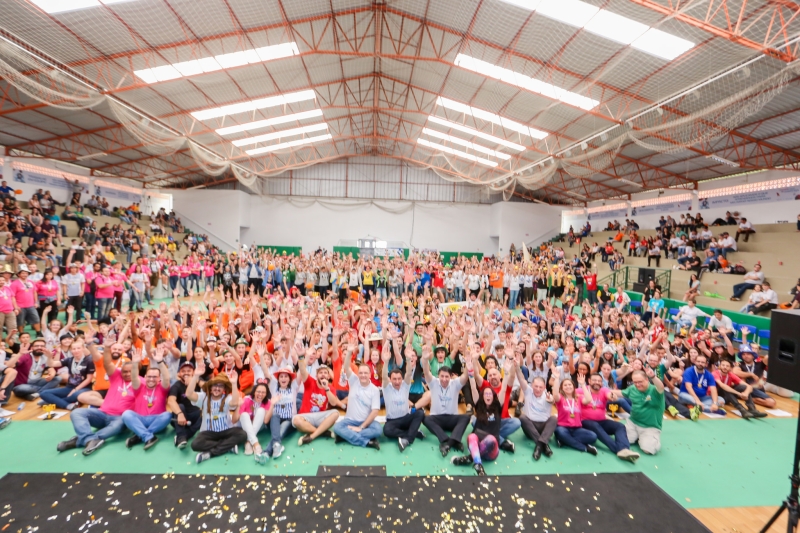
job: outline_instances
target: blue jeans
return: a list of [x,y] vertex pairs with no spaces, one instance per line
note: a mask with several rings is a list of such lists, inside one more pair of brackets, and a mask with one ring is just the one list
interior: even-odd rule
[[[695,405],[697,403],[692,395],[686,392],[680,392],[678,396],[679,401],[684,404]],[[703,411],[708,412],[713,404],[713,398],[709,395],[702,396],[698,395],[698,398],[702,404]],[[724,401],[720,396],[718,399],[718,405],[724,405]]]
[[97,308],[95,295],[89,291],[84,294],[84,302],[85,310],[93,320],[97,318]]
[[[125,427],[121,416],[112,416],[98,409],[77,409],[70,416],[75,432],[78,437],[77,447],[83,447],[90,441],[98,439],[102,440],[106,440],[121,433]],[[97,428],[98,432],[93,432],[91,428]]]
[[[500,438],[498,444],[502,444],[507,438],[521,427],[521,421],[517,418],[506,418],[501,420],[501,425],[499,434]],[[471,423],[471,424],[474,429],[475,423],[474,416]]]
[[108,317],[113,304],[114,298],[96,298],[97,306],[97,320],[102,320]]
[[273,415],[270,420],[270,428],[272,436],[271,440],[265,452],[270,456],[272,455],[274,446],[276,444],[281,444],[282,441],[293,427],[290,419],[281,419],[279,416]]
[[511,309],[515,309],[516,307],[517,299],[519,294],[519,290],[510,290],[509,293],[510,293],[509,298],[509,308]]
[[597,441],[597,436],[592,432],[581,427],[573,427],[557,426],[555,433],[557,441],[582,452],[586,452],[586,445],[592,444]]
[[136,292],[134,289],[130,289],[129,294],[130,298],[129,301],[129,310],[135,310],[133,309],[142,310],[142,299],[143,293]]
[[170,291],[174,291],[177,288],[180,278],[179,276],[169,276],[169,283]]
[[61,388],[49,389],[41,390],[40,395],[41,399],[47,403],[45,404],[54,404],[60,409],[66,409],[70,403],[77,403],[79,395],[85,392],[90,392],[91,388],[76,389],[68,386]]
[[205,287],[203,288],[209,288],[213,289],[214,287],[214,277],[213,275],[211,276],[205,276]]
[[624,412],[630,413],[632,408],[630,401],[626,398],[622,397],[617,400],[608,403],[611,404],[615,404],[619,406]]
[[387,298],[387,289],[385,288],[377,288],[376,291],[377,295],[384,300],[388,299]]
[[365,447],[370,440],[378,438],[382,434],[382,429],[379,423],[374,421],[366,428],[358,432],[352,430],[349,426],[360,426],[363,422],[344,417],[335,423],[333,429],[336,435],[341,437],[351,444],[358,446]]
[[43,378],[39,378],[34,380],[29,380],[28,383],[19,385],[13,387],[14,394],[19,397],[25,399],[30,395],[36,393],[40,394],[44,391],[57,388],[59,385],[59,380],[56,378],[51,379],[53,380],[48,381]]
[[733,297],[737,298],[741,298],[744,293],[748,290],[753,289],[755,285],[750,283],[740,283],[733,286]]
[[[588,430],[597,435],[597,437],[602,443],[606,445],[611,452],[616,454],[621,450],[630,448],[630,444],[627,436],[627,432],[624,425],[615,421],[606,419],[601,421],[587,420],[582,421],[583,428]],[[611,435],[615,436],[612,439]]]
[[184,292],[184,297],[188,297],[189,296],[188,292],[188,288],[187,285],[189,277],[180,277],[180,284]]
[[172,414],[167,411],[157,415],[151,415],[147,416],[138,414],[132,410],[128,410],[123,413],[121,418],[125,426],[138,436],[144,443],[153,438],[155,434],[164,430],[169,424],[172,418]]

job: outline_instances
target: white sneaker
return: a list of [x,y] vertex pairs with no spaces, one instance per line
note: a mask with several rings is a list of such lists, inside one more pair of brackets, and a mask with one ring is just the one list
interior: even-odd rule
[[239,453],[238,445],[235,445],[230,451],[229,453],[231,453],[235,455],[238,455]]
[[276,443],[273,448],[273,452],[272,456],[274,460],[280,456],[284,450],[284,448],[281,443]]
[[250,443],[251,442],[246,442],[245,444],[244,451],[244,455],[249,456],[249,455],[253,455],[254,452],[253,447]]

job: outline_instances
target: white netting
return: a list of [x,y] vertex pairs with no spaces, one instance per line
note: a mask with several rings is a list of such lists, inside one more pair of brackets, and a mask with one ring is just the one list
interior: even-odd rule
[[196,163],[201,167],[204,172],[212,176],[219,176],[225,173],[231,166],[230,162],[210,152],[190,140],[188,143],[189,150]]
[[0,41],[0,76],[12,85],[29,96],[39,101],[55,107],[67,109],[80,109],[93,107],[105,99],[105,96],[84,84],[72,78],[16,46],[5,41]]
[[117,121],[125,127],[142,145],[145,149],[154,154],[159,155],[171,154],[181,149],[186,141],[186,138],[175,134],[113,99],[109,98],[108,103]]
[[723,76],[677,99],[629,121],[629,136],[636,144],[650,150],[667,153],[680,151],[699,143],[723,136],[741,124],[749,117],[759,111],[776,96],[782,92],[790,80],[800,72],[800,65],[783,66],[775,61],[764,58]]
[[581,152],[576,155],[569,155],[560,159],[560,164],[564,171],[571,176],[578,178],[584,178],[589,177],[611,166],[627,136],[623,133],[595,148],[591,149],[587,146],[586,152],[580,147],[573,148],[571,152]]
[[534,167],[516,177],[516,181],[525,188],[532,191],[538,190],[550,183],[558,170],[558,166],[556,162],[552,161],[539,166]]

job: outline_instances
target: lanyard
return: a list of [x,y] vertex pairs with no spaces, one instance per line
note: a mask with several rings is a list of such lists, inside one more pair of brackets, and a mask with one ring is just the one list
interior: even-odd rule
[[156,394],[156,390],[155,387],[152,391],[152,394],[149,395],[145,393],[145,398],[147,401],[147,406],[149,407],[153,407],[154,402]]
[[571,403],[565,396],[564,400],[567,410],[569,410],[570,414],[570,418],[574,418],[575,414],[576,404],[576,400],[572,398]]

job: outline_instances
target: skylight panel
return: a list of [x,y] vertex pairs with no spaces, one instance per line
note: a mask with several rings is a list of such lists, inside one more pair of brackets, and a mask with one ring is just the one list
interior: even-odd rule
[[486,159],[458,150],[436,143],[431,142],[421,138],[417,139],[417,143],[423,146],[453,155],[491,167],[497,167],[499,163]]
[[295,136],[328,129],[327,123],[320,123],[291,129],[274,132],[257,136],[234,141],[231,143],[235,146],[240,147],[267,141]]
[[649,26],[606,10],[601,10],[583,27],[587,30],[600,36],[625,45],[629,45],[650,29]]
[[600,10],[594,6],[578,0],[542,0],[535,8],[536,12],[558,21],[577,27],[582,27],[588,23]]
[[[498,115],[451,100],[441,97],[437,98],[437,104],[449,109],[460,112],[491,122],[504,128],[510,130],[538,139],[543,139],[548,135],[547,133],[524,125],[517,122]],[[520,147],[520,151],[524,148]],[[514,146],[519,146],[514,143]]]
[[632,47],[670,61],[681,55],[695,46],[692,42],[670,34],[654,28],[650,28],[647,32],[631,44]]
[[598,105],[599,101],[580,95],[528,76],[463,54],[458,54],[455,61],[456,65],[483,75],[497,79],[541,95],[567,103],[585,110],[590,110]]
[[259,154],[271,152],[283,149],[306,145],[332,139],[332,135],[329,134],[318,136],[305,138],[278,144],[272,145],[265,147],[248,150],[245,152],[249,155],[259,155]]
[[460,145],[485,154],[502,159],[507,160],[511,158],[511,156],[502,152],[495,151],[481,145],[476,144],[457,137],[453,136],[434,130],[425,127],[422,132],[426,135],[449,141],[449,142]]
[[306,90],[292,93],[228,105],[200,111],[192,112],[191,115],[198,120],[207,120],[213,118],[277,106],[297,102],[316,99],[314,90]]
[[102,0],[102,2],[99,0],[29,0],[34,4],[47,13],[53,14],[101,6],[102,4],[109,5],[119,3],[135,1],[136,0]]
[[227,135],[244,131],[254,130],[289,122],[299,121],[311,118],[322,116],[322,110],[318,109],[276,117],[234,126],[217,129],[216,133],[220,135]]
[[524,146],[503,139],[454,122],[449,121],[433,115],[428,117],[429,121],[443,126],[448,128],[457,130],[486,140],[498,144],[502,145],[517,151],[521,151],[526,150]]
[[[248,64],[254,64],[300,54],[295,42],[291,42],[254,49],[235,52],[158,67],[133,71],[135,75],[147,83],[153,83],[157,81],[162,81],[241,66]],[[178,72],[177,76],[164,78],[153,72],[159,69],[167,69],[172,73]]]

